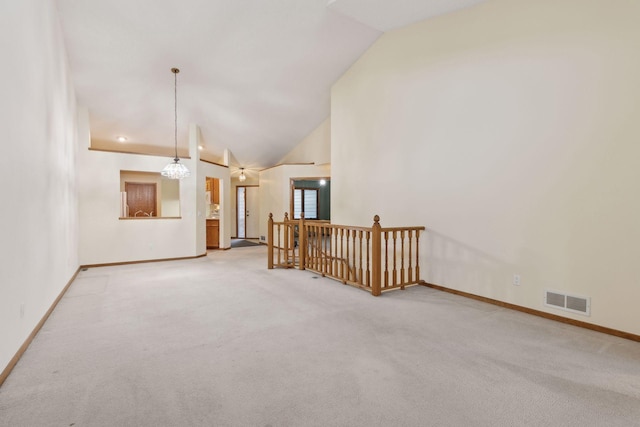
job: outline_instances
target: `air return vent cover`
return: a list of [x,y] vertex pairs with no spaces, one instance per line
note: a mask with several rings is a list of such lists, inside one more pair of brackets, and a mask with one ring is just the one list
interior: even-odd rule
[[561,292],[547,290],[545,293],[545,305],[551,307],[588,316],[590,316],[590,298],[581,296],[571,295]]

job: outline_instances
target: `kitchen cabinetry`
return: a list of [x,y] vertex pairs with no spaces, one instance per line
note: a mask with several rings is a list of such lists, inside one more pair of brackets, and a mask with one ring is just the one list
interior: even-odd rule
[[219,248],[219,219],[206,219],[206,246],[211,249],[215,248]]
[[213,178],[206,178],[206,191],[210,193],[211,195],[211,203],[214,204],[219,204],[220,202],[219,179]]
[[143,218],[156,217],[158,212],[157,206],[157,188],[156,183],[134,182],[129,182],[125,182],[126,202],[129,217],[138,217]]

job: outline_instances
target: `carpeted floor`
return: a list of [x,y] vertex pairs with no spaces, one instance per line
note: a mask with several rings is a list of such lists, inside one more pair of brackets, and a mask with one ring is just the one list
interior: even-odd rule
[[640,426],[640,344],[470,300],[424,287],[415,287],[374,298],[365,292],[301,270],[266,270],[266,246],[236,251],[215,251],[200,259],[96,268],[81,273],[0,390],[0,426],[539,426]]

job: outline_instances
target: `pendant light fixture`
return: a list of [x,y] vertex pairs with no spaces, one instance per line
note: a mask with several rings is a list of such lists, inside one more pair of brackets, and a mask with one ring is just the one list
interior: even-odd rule
[[174,73],[174,132],[175,152],[175,156],[172,163],[170,163],[162,170],[161,175],[170,179],[182,179],[190,176],[190,172],[186,166],[180,162],[177,152],[177,74],[181,71],[177,68],[171,68],[171,72]]
[[240,168],[241,172],[238,178],[240,182],[244,182],[246,179],[246,177],[244,173],[244,168]]

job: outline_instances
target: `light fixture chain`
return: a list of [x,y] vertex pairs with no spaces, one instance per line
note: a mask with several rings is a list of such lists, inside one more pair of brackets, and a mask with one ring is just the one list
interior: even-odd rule
[[177,151],[177,74],[178,73],[174,72],[174,130],[175,152],[175,156],[176,160],[178,158]]
[[177,151],[177,74],[180,70],[177,68],[172,68],[171,70],[174,75],[174,142],[175,156],[172,163],[169,164],[162,170],[161,175],[170,179],[182,179],[190,176],[190,172],[186,166],[180,163]]

